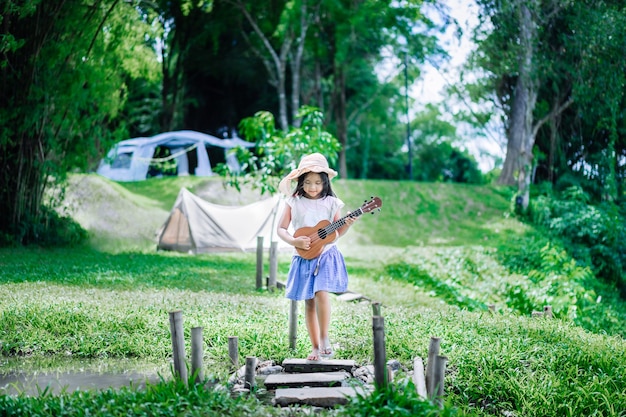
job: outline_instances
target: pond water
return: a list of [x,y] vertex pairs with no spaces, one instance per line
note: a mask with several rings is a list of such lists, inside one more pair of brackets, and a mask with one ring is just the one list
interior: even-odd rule
[[77,360],[73,359],[61,360],[48,360],[24,358],[0,358],[0,395],[20,395],[37,396],[45,390],[53,394],[68,393],[78,390],[105,390],[111,388],[129,387],[142,388],[148,383],[154,384],[163,379],[169,379],[171,375],[169,364],[159,366],[128,360]]

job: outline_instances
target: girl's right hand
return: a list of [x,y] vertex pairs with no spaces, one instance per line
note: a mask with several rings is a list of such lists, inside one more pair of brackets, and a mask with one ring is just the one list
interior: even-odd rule
[[307,236],[300,236],[294,239],[294,246],[297,248],[305,250],[309,250],[311,242],[309,237]]

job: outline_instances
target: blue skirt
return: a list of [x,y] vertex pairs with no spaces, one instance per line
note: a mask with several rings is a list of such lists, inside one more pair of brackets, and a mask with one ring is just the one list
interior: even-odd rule
[[297,255],[293,256],[286,284],[286,298],[293,300],[305,300],[314,298],[316,292],[321,291],[325,291],[333,293],[343,293],[347,291],[348,281],[348,274],[343,256],[334,244],[333,246],[321,254],[318,258],[307,260]]

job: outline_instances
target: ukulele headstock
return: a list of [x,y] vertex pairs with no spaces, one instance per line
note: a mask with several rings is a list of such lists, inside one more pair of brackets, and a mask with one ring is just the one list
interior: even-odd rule
[[361,207],[361,211],[364,213],[371,212],[373,215],[375,210],[381,211],[380,210],[382,206],[382,200],[378,197],[371,197],[370,201],[366,200],[365,202]]

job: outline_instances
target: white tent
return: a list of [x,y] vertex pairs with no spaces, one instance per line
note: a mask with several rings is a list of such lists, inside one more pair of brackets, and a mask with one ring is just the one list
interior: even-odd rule
[[183,130],[163,133],[147,138],[143,137],[125,140],[116,144],[100,162],[96,173],[116,181],[141,181],[150,176],[161,175],[158,171],[154,172],[154,163],[170,161],[175,164],[176,175],[183,176],[193,174],[197,176],[208,176],[213,175],[212,166],[223,161],[235,171],[239,171],[239,163],[234,155],[228,155],[229,150],[238,146],[249,148],[254,147],[254,143],[247,142],[239,138],[220,139],[216,137],[195,131]]
[[[241,206],[226,206],[210,203],[195,195],[186,189],[182,188],[168,218],[157,233],[157,249],[183,252],[198,253],[225,251],[250,251],[256,249],[258,236],[263,236],[264,247],[269,247],[272,241],[282,241],[276,237],[275,228],[281,214],[284,200],[277,196],[247,205]],[[278,243],[282,246],[287,244]]]

